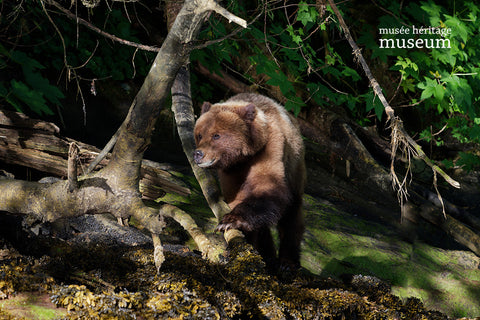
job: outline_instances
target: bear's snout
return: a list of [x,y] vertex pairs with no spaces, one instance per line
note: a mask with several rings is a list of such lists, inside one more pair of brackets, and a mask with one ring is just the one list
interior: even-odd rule
[[199,164],[200,163],[201,163],[202,158],[203,160],[204,155],[202,151],[197,149],[197,150],[194,151],[194,155],[193,156],[195,163]]
[[217,163],[217,159],[215,157],[212,159],[211,160],[208,156],[208,154],[206,158],[205,155],[203,151],[199,149],[198,149],[194,151],[193,157],[195,162],[199,167],[206,168],[212,167]]

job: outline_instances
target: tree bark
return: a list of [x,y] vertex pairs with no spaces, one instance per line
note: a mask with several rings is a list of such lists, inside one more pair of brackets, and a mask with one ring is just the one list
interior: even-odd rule
[[204,195],[218,222],[226,213],[230,212],[230,209],[224,200],[215,178],[210,171],[199,167],[194,163],[193,154],[195,147],[193,132],[195,122],[192,101],[190,97],[190,79],[188,67],[182,67],[177,75],[172,88],[172,111],[174,112],[178,133],[181,140],[183,149],[195,176],[200,185]]
[[[194,163],[193,156],[195,148],[195,143],[193,134],[195,122],[195,119],[191,96],[190,81],[190,73],[188,65],[184,65],[177,74],[171,90],[172,98],[172,110],[175,116],[175,120],[179,136],[182,143],[182,147],[196,178],[199,183],[205,198],[217,220],[218,223],[223,216],[231,210],[224,200],[222,194],[215,178],[210,170],[201,168]],[[201,250],[206,256],[212,260],[217,261],[219,256],[219,252],[223,251],[224,246],[213,244],[199,229],[193,218],[185,214],[173,214],[172,217],[184,227],[192,237],[200,248],[204,248],[207,250]],[[180,9],[179,2],[173,1],[166,1],[167,23],[170,29],[172,26],[172,22],[177,15]],[[233,231],[223,234],[228,244],[234,238],[244,239],[241,231]]]

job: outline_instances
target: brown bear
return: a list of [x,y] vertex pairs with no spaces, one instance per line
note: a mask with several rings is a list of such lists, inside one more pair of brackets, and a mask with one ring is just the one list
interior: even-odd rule
[[270,231],[270,226],[277,225],[280,242],[279,252],[280,266],[290,268],[299,268],[300,246],[304,229],[303,215],[301,210],[305,179],[304,147],[296,119],[286,112],[284,108],[270,98],[257,94],[242,93],[235,96],[222,103],[212,104],[205,102],[202,107],[201,115],[196,123],[194,131],[196,146],[193,159],[200,167],[217,169],[223,195],[232,210],[224,216],[217,227],[220,232],[233,228],[243,231],[247,238],[265,259],[267,265],[276,266],[275,248]]

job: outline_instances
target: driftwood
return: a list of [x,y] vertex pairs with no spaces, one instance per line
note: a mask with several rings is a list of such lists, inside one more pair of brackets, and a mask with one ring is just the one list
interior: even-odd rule
[[[0,162],[18,165],[38,170],[46,174],[61,178],[68,177],[68,153],[70,145],[74,143],[78,146],[79,152],[76,160],[79,167],[78,174],[83,175],[83,171],[101,150],[93,146],[71,139],[59,136],[59,129],[55,124],[38,120],[31,119],[20,113],[0,110]],[[166,170],[162,169],[163,165],[147,160],[143,160],[141,168],[140,190],[144,198],[154,200],[166,192],[186,195],[190,195],[190,189],[183,183]],[[110,154],[99,164],[98,169],[105,167],[109,162]]]

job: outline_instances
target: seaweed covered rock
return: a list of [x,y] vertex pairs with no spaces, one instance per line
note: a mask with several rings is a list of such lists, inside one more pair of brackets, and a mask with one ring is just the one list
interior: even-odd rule
[[212,263],[205,260],[199,255],[182,246],[166,245],[166,260],[158,274],[153,263],[153,249],[146,247],[104,246],[92,245],[85,247],[58,240],[36,238],[33,251],[20,253],[9,244],[3,244],[8,252],[0,261],[0,289],[7,299],[25,291],[41,291],[49,294],[54,304],[67,310],[66,319],[275,319],[448,319],[446,315],[426,310],[418,299],[401,300],[390,293],[390,286],[375,278],[366,276],[352,276],[346,282],[330,279],[322,279],[308,274],[299,274],[288,281],[281,281],[267,273],[265,263],[249,244],[240,241],[231,245],[226,263]]

